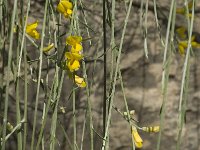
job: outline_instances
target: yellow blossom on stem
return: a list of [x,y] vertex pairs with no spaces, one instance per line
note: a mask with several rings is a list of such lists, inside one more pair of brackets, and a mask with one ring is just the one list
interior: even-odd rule
[[192,40],[191,44],[193,48],[200,48],[200,43],[193,41]]
[[82,49],[82,44],[81,46],[82,38],[81,36],[70,36],[66,38],[66,44],[67,44],[71,46],[72,46],[71,52],[80,52]]
[[142,148],[143,144],[143,141],[140,136],[135,126],[132,126],[132,134],[133,138],[136,148]]
[[83,78],[79,77],[80,76],[75,75],[75,83],[76,83],[78,87],[83,87],[81,88],[86,87],[86,83]]
[[[182,8],[177,8],[176,11],[177,15],[178,14],[184,15],[190,18],[192,17],[192,14],[191,13],[187,14],[187,9],[184,7],[180,7]],[[189,11],[191,10],[193,6],[193,2],[191,1],[190,1],[187,6]]]
[[[185,55],[185,49],[186,49],[188,45],[188,41],[186,40],[182,41],[179,41],[178,46],[178,48],[179,52],[182,56]],[[195,39],[196,41],[196,36],[194,35],[192,35],[191,40],[191,44],[192,48],[200,48],[200,43],[196,42]]]
[[151,127],[142,127],[142,130],[146,132],[154,132],[155,133],[160,131],[160,126],[155,126]]
[[178,35],[181,39],[185,39],[187,37],[186,32],[186,28],[184,27],[180,27],[176,29],[176,31]]
[[178,46],[179,53],[181,56],[185,55],[185,49],[180,43]]
[[185,8],[183,7],[181,8],[177,8],[176,11],[177,14],[181,14],[184,15],[185,13]]
[[65,57],[67,60],[67,66],[71,73],[72,72],[73,72],[79,69],[80,67],[80,62],[79,61],[84,57],[82,55],[78,53],[67,52],[65,53]]
[[26,33],[30,36],[35,39],[39,39],[40,38],[40,34],[36,29],[38,25],[38,21],[35,22],[31,24],[28,24],[26,28]]
[[62,13],[65,17],[66,18],[70,17],[73,11],[72,10],[73,6],[71,2],[68,0],[61,0],[58,5],[57,8],[58,12]]

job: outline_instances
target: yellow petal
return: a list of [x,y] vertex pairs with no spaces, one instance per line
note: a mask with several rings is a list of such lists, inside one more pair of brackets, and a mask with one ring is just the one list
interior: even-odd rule
[[192,13],[190,13],[185,16],[191,18],[192,18]]
[[67,9],[64,13],[65,18],[69,18],[73,11],[71,9]]
[[192,47],[195,48],[200,48],[200,44],[196,42],[191,42]]
[[58,12],[65,14],[63,13],[65,13],[65,9],[62,3],[60,2],[57,7]]
[[53,43],[51,44],[50,44],[46,47],[43,48],[43,52],[47,52],[51,50],[54,46],[54,43]]
[[35,30],[34,32],[35,34],[35,39],[39,39],[40,37],[40,33]]
[[154,132],[159,132],[160,130],[160,126],[154,126]]
[[27,25],[26,30],[27,33],[31,32],[36,29],[38,25],[38,21],[35,21],[34,23]]
[[80,68],[80,64],[79,61],[75,60],[73,61],[68,61],[67,65],[71,73],[72,72],[73,72],[79,69]]
[[188,4],[188,9],[192,9],[193,5],[193,2],[191,0]]
[[185,48],[181,45],[179,45],[178,48],[180,55],[183,55],[181,56],[185,55]]
[[72,3],[67,0],[61,0],[57,7],[58,12],[62,13],[62,15],[63,13],[66,18],[67,18],[72,14],[72,10],[73,6]]
[[65,58],[71,60],[80,60],[84,57],[82,55],[76,52],[66,52],[65,54]]
[[180,41],[179,44],[180,45],[185,48],[187,48],[188,44],[188,41]]
[[70,52],[65,52],[65,58],[68,59],[72,59],[72,56]]
[[73,59],[77,60],[81,60],[83,57],[81,54],[77,53],[72,53],[71,52]]
[[191,40],[191,42],[195,40],[196,38],[196,36],[194,35],[192,35]]
[[177,14],[181,14],[184,15],[185,13],[185,8],[177,8],[176,11]]
[[75,53],[79,53],[82,49],[82,45],[80,44],[76,44],[76,46],[71,48],[71,52]]
[[136,147],[138,148],[142,148],[143,144],[143,141],[138,133],[136,128],[133,126],[132,127],[132,134],[134,141]]
[[40,34],[36,29],[38,25],[38,21],[35,22],[31,24],[27,25],[26,29],[26,33],[33,38],[38,39],[40,38]]
[[155,133],[160,131],[160,126],[155,126],[151,127],[142,127],[142,130],[146,132],[154,132]]
[[39,39],[40,38],[40,34],[41,33],[37,32],[37,30],[32,30],[32,32],[27,33],[28,35],[35,39]]
[[67,9],[67,14],[70,15],[71,15],[73,11],[71,9]]
[[66,38],[66,44],[73,46],[76,46],[76,44],[80,44],[81,40],[82,42],[82,37],[80,36],[70,36]]
[[73,38],[76,42],[77,43],[83,42],[82,41],[82,37],[80,36],[73,36]]
[[179,38],[185,39],[186,38],[186,34],[185,31],[186,33],[186,28],[184,27],[178,27],[180,28],[176,29],[176,32],[179,34],[177,35],[181,37]]
[[137,148],[142,148],[143,144],[142,142],[135,142],[136,149]]
[[72,9],[73,6],[72,3],[67,0],[61,0],[61,2],[60,2],[63,6],[65,9],[65,10],[70,9]]
[[68,12],[70,11],[68,11],[64,12],[64,14],[65,18],[69,18],[72,12],[69,14]]
[[79,77],[80,76],[75,75],[75,83],[80,87],[86,87],[86,83],[83,78]]

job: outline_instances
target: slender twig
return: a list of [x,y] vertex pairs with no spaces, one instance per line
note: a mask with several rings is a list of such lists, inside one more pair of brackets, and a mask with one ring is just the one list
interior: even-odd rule
[[34,148],[35,133],[37,118],[37,111],[39,98],[40,88],[41,72],[42,68],[42,64],[43,50],[44,37],[45,35],[46,21],[47,9],[49,0],[46,0],[45,3],[44,17],[43,22],[42,31],[41,38],[40,53],[40,57],[39,55],[40,60],[39,63],[39,67],[38,80],[37,80],[38,82],[37,87],[35,107],[34,116],[33,125],[33,129],[31,143],[31,150],[35,149]]
[[[171,2],[171,3],[169,16],[167,30],[165,44],[164,56],[163,60],[163,64],[162,81],[162,97],[163,101],[162,102],[162,106],[160,116],[160,131],[158,136],[157,149],[158,150],[160,149],[160,145],[162,132],[164,123],[165,109],[165,104],[167,99],[168,83],[169,74],[170,58],[171,60],[170,55],[170,50],[168,50],[169,46],[168,46],[170,30],[171,26],[171,24],[173,13],[175,13],[175,10],[174,5],[175,1],[173,0]],[[167,57],[168,55],[168,59]]]
[[[123,95],[124,102],[127,114],[127,118],[128,116],[127,120],[130,126],[130,132],[131,130],[131,124],[132,126],[131,121],[130,113],[127,101],[125,93],[123,81],[121,73],[121,71],[119,68],[119,75],[121,87]],[[135,150],[135,146],[133,136],[131,136],[132,138],[132,146],[133,150]]]
[[114,95],[115,91],[115,87],[117,78],[117,74],[118,74],[119,67],[121,56],[121,54],[123,43],[124,38],[127,25],[129,16],[130,14],[131,9],[133,0],[130,0],[128,10],[124,23],[124,27],[122,33],[121,42],[120,40],[120,45],[118,53],[116,66],[115,70],[113,83],[111,95],[109,105],[110,106],[108,111],[108,115],[107,119],[105,132],[104,139],[102,147],[102,150],[105,150],[105,148],[107,141],[108,135],[109,125],[110,127],[111,113],[112,107],[111,107],[113,104]]
[[106,62],[107,64],[106,59],[107,61],[106,48],[107,41],[106,36],[106,0],[103,0],[103,38],[104,54],[104,68],[103,66],[104,70],[104,88],[103,92],[104,90],[103,105],[103,135],[105,136],[106,127],[107,111],[107,100],[106,102],[107,97],[106,92],[107,92],[106,87],[107,78],[106,80],[107,73],[107,68],[106,70],[107,65]]
[[[189,30],[188,37],[189,37],[188,42],[187,48],[186,55],[183,68],[183,72],[181,84],[181,89],[179,103],[179,108],[178,125],[178,133],[176,149],[177,150],[181,149],[180,148],[181,140],[182,130],[184,122],[185,115],[186,109],[187,96],[188,90],[189,79],[189,75],[190,61],[189,63],[190,58],[191,40],[193,27],[194,17],[194,12],[195,0],[193,0],[192,3],[193,8],[192,10],[192,14],[191,21],[189,17],[187,17],[188,25],[188,32]],[[188,6],[186,6],[186,9],[188,15],[189,13]],[[189,1],[185,0],[185,4],[188,4],[188,2]]]
[[[9,42],[8,58],[8,69],[7,74],[8,74],[10,70],[13,50],[12,48],[13,46],[13,36],[14,32],[13,31],[14,25],[16,14],[17,8],[17,4],[18,0],[15,0],[14,2],[13,13],[12,11],[11,27],[10,34],[9,38],[10,37],[9,41],[10,43]],[[8,104],[9,98],[8,100],[9,94],[9,85],[10,81],[8,78],[6,81],[6,92],[5,97],[4,112],[3,127],[2,143],[2,150],[5,150],[5,145],[6,129],[8,109]]]

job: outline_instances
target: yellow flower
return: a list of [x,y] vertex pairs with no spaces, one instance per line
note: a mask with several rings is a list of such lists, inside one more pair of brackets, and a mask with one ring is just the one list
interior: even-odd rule
[[143,144],[143,141],[138,133],[138,132],[135,126],[132,126],[132,134],[136,148],[142,148]]
[[27,25],[26,29],[26,33],[33,38],[38,39],[40,38],[40,34],[39,33],[36,29],[38,25],[38,21],[33,22],[35,23],[29,24]]
[[70,0],[61,0],[58,5],[57,8],[58,12],[59,12],[63,14],[64,14],[65,18],[67,18],[71,16],[72,12],[72,10],[73,6],[71,2],[68,1]]
[[178,46],[179,54],[183,56],[184,54],[185,56],[185,49],[180,43]]
[[200,48],[200,43],[193,41],[192,40],[191,44],[193,48]]
[[183,7],[181,8],[177,8],[176,11],[177,14],[181,14],[184,15],[185,13],[185,8]]
[[193,6],[193,2],[191,0],[188,4],[188,9],[191,10]]
[[45,46],[43,49],[43,52],[47,52],[51,50],[54,46],[54,43],[49,44],[46,48]]
[[[186,40],[182,41],[179,41],[178,46],[179,53],[182,55],[185,55],[185,49],[186,49],[188,45],[188,41]],[[196,41],[196,36],[194,35],[192,35],[191,40],[191,44],[192,48],[200,48],[200,43],[196,42],[195,39]]]
[[178,49],[181,56],[182,54],[182,56],[185,55],[185,49],[186,49],[188,45],[188,41],[184,40],[186,41],[180,41],[178,45]]
[[187,48],[188,42],[189,41],[184,40],[186,41],[180,41],[179,44],[180,45],[185,48]]
[[[191,18],[192,14],[191,13],[187,14],[187,9],[184,7],[180,7],[182,8],[177,8],[176,11],[177,14],[185,15]],[[187,6],[189,11],[192,9],[193,3],[194,2],[190,1]]]
[[86,87],[86,83],[83,78],[79,77],[80,76],[75,75],[75,83],[76,83],[78,87],[83,87],[81,88]]
[[151,127],[142,127],[142,130],[146,132],[154,132],[155,133],[160,131],[160,126],[155,126]]
[[71,52],[80,52],[82,49],[82,44],[81,46],[82,38],[81,36],[70,36],[66,38],[66,44],[67,44],[71,46],[72,46]]
[[176,29],[176,31],[178,35],[181,39],[185,39],[187,37],[186,32],[186,28],[184,27],[180,27]]
[[65,53],[65,57],[67,60],[67,66],[71,73],[72,72],[73,72],[79,69],[80,67],[80,62],[79,61],[84,57],[82,55],[78,53],[67,52]]

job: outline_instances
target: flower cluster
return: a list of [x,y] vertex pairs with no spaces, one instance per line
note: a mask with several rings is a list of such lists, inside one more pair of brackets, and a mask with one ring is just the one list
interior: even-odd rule
[[[68,69],[70,73],[74,73],[76,71],[80,68],[80,61],[83,59],[82,50],[83,49],[81,44],[82,40],[82,37],[80,36],[70,36],[66,38],[66,45],[69,45],[71,48],[69,52],[65,52],[65,58],[66,62],[65,66],[67,66],[67,70]],[[76,75],[75,74],[74,79],[75,83],[79,86],[77,87],[85,87],[86,85],[86,84],[83,78],[80,77]]]
[[[178,38],[178,50],[181,56],[184,56],[185,54],[185,49],[187,49],[188,45],[188,32],[186,28],[182,26],[176,29],[176,34]],[[176,11],[177,14],[183,15],[187,17],[191,18],[192,16],[191,12],[193,8],[193,1],[190,1],[185,7],[177,8]],[[192,36],[190,43],[191,41],[191,47],[194,48],[200,48],[200,41],[197,39],[199,39],[199,35],[193,33]],[[187,8],[188,10],[190,12],[187,12]]]
[[67,36],[66,43],[66,44],[71,46],[71,48],[70,52],[66,52],[65,55],[65,57],[67,61],[67,66],[71,73],[72,72],[77,71],[80,67],[80,61],[83,57],[81,53],[82,47],[81,43],[82,39],[82,37],[78,36],[69,36],[68,38]]
[[[73,11],[72,12],[73,7],[72,3],[68,0],[60,0],[59,5],[58,3],[57,8],[58,12],[62,13],[66,18],[69,18],[71,15]],[[38,21],[34,21],[36,22],[27,25],[26,29],[26,33],[33,38],[37,40],[40,38],[40,34],[36,29],[38,26]]]
[[73,7],[72,3],[68,0],[61,0],[58,5],[57,8],[58,12],[62,13],[65,17],[65,18],[69,18],[71,15],[73,11],[72,12]]
[[[176,32],[179,39],[178,42],[178,48],[180,55],[184,56],[185,54],[185,49],[187,49],[188,43],[188,38],[187,40],[188,35],[187,31],[185,27],[180,27],[176,29]],[[192,48],[200,48],[200,44],[198,40],[197,35],[193,34],[191,38],[191,44]]]
[[[176,13],[181,15],[188,16],[190,19],[192,16],[193,15],[189,12],[192,10],[193,6],[193,2],[191,2],[193,1],[189,2],[187,6],[185,7],[178,8],[176,9]],[[188,15],[187,11],[187,8],[186,7],[188,7],[189,13]]]
[[[37,40],[40,38],[40,34],[37,30],[38,25],[38,21],[36,21],[32,23],[27,25],[26,29],[26,33],[31,37]],[[49,44],[46,48],[45,46],[43,49],[43,53],[44,51],[45,53],[49,51],[53,48],[54,48],[54,43]]]

